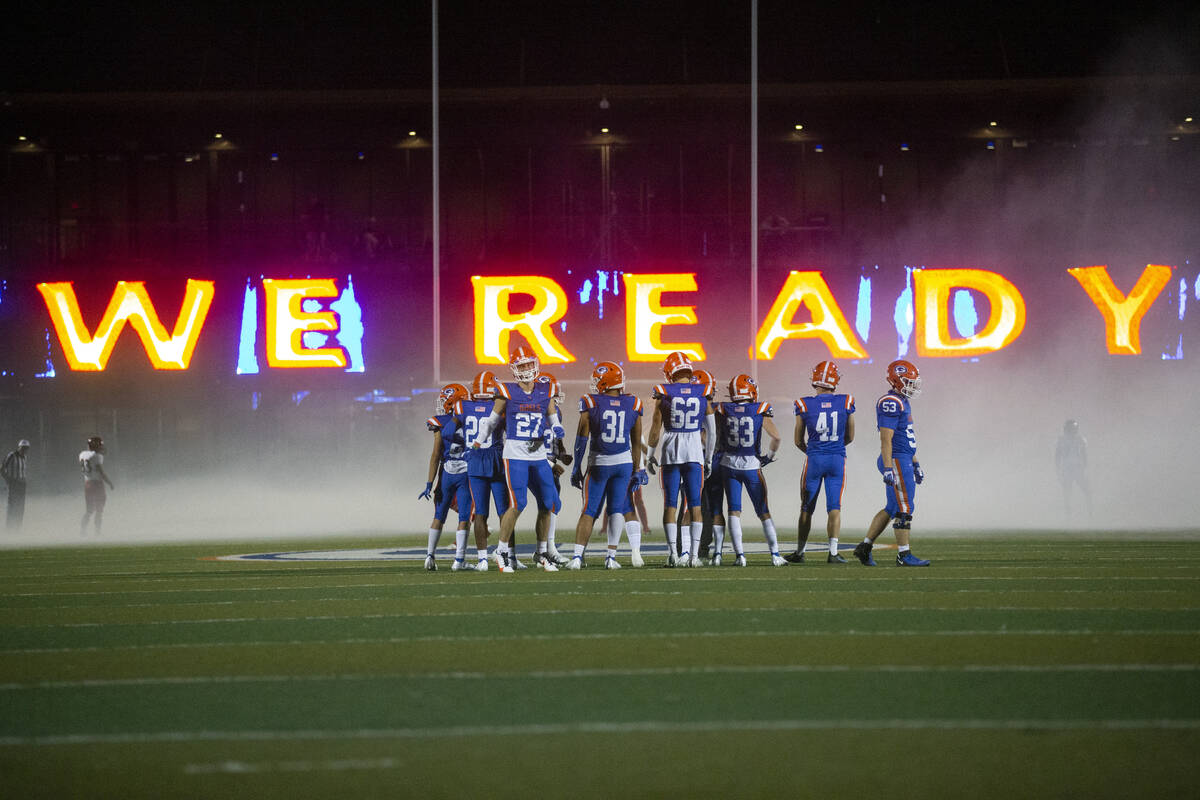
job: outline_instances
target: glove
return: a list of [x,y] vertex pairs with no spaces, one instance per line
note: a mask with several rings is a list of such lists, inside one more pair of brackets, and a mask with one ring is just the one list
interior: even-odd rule
[[642,486],[647,485],[649,481],[649,477],[645,469],[639,469],[631,476],[631,485],[637,485]]
[[765,466],[773,462],[776,458],[776,453],[769,452],[759,456],[760,466]]
[[708,462],[703,465],[703,480],[707,481],[710,476],[712,472],[711,466]]
[[553,439],[562,440],[565,436],[565,429],[560,425],[554,425],[551,430],[551,434]]
[[915,481],[917,484],[921,484],[925,478],[925,474],[923,470],[919,464],[914,462],[914,471]]
[[433,483],[431,482],[426,482],[424,491],[419,494],[419,499],[430,499],[432,491]]
[[582,489],[583,483],[583,476],[580,470],[577,469],[572,471],[570,482],[573,487],[577,489]]
[[651,454],[647,460],[646,467],[650,475],[654,475],[659,464],[659,463],[654,454]]
[[893,468],[885,468],[883,472],[883,482],[887,485],[893,486],[897,484],[897,479],[895,471]]

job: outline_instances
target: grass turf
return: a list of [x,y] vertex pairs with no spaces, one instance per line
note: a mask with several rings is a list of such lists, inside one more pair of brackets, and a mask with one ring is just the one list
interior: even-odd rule
[[[0,782],[9,797],[569,796],[592,797],[851,795],[874,790],[893,796],[1110,796],[1186,794],[1194,785],[1190,761],[1200,741],[1200,540],[1193,534],[1167,541],[1061,538],[927,539],[919,553],[936,561],[930,569],[899,569],[884,550],[875,569],[817,563],[776,569],[755,556],[749,569],[639,570],[498,574],[425,573],[418,562],[215,562],[202,557],[256,549],[252,543],[5,551],[0,561]],[[395,542],[375,540],[300,543],[293,549],[379,547]]]

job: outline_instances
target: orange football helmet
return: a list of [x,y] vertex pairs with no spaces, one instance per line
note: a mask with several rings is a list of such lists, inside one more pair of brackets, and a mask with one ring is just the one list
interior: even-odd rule
[[477,400],[490,399],[495,397],[497,390],[495,374],[489,370],[485,370],[478,373],[472,381],[471,388],[471,399]]
[[758,394],[758,387],[756,381],[750,376],[746,374],[739,374],[732,379],[729,384],[728,389],[730,400],[735,402],[752,401],[757,400]]
[[705,398],[712,399],[715,393],[716,387],[716,381],[712,374],[706,370],[701,369],[693,371],[693,382],[701,384],[705,386]]
[[686,354],[680,351],[676,351],[669,354],[663,363],[662,370],[668,381],[673,380],[676,375],[684,371],[694,372],[693,364]]
[[553,400],[561,406],[565,398],[565,393],[561,386],[555,377],[548,373],[540,373],[536,380],[540,383],[548,384],[548,393]]
[[513,375],[518,382],[529,382],[535,380],[540,373],[540,365],[537,357],[529,347],[521,345],[512,352],[509,362]]
[[599,363],[593,371],[590,383],[590,393],[602,393],[611,390],[624,388],[624,376],[622,368],[616,363],[609,361],[604,361]]
[[457,383],[450,383],[443,387],[438,396],[435,402],[435,410],[436,414],[445,414],[450,413],[456,403],[462,400],[469,399],[470,394],[467,388],[461,384]]
[[831,361],[822,361],[815,366],[812,373],[811,385],[815,387],[828,389],[832,390],[836,388],[840,380],[840,372],[835,362]]
[[896,360],[888,365],[886,375],[889,385],[906,398],[915,398],[920,392],[922,383],[917,366],[906,360]]

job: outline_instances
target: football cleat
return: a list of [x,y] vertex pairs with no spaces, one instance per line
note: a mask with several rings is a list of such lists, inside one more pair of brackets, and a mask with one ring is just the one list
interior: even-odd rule
[[535,557],[535,565],[542,570],[550,572],[558,571],[558,568],[554,561],[551,559],[547,553],[538,553]]
[[695,568],[707,566],[704,559],[702,559],[698,556],[692,556],[689,562],[689,566]]
[[798,550],[787,554],[788,555],[783,556],[786,561],[791,564],[801,564],[805,562],[805,555],[803,551]]
[[844,564],[848,563],[846,559],[839,554],[830,553],[827,557],[827,563],[834,564]]
[[582,567],[582,556],[573,556],[565,567],[569,570],[580,570]]
[[722,556],[719,552],[712,557],[711,565],[717,567],[721,566],[722,562]]
[[684,551],[679,557],[676,562],[676,566],[685,568],[691,566],[691,557],[689,551]]
[[451,571],[457,572],[462,570],[467,569],[464,558],[455,558],[452,563],[451,567]]
[[631,566],[640,568],[644,566],[644,560],[640,552],[635,550],[631,554]]
[[428,571],[436,571],[437,569],[434,557],[432,554],[426,556],[424,563],[424,569]]
[[502,573],[512,573],[514,569],[511,563],[510,557],[508,553],[502,553],[498,551],[494,555],[498,569]]
[[919,567],[929,566],[932,562],[917,557],[910,551],[906,551],[897,555],[897,566]]
[[605,561],[605,570],[612,570],[621,569],[622,565],[618,562],[616,558],[608,557]]
[[666,564],[663,566],[670,568],[675,568],[678,564],[678,558],[673,551],[669,551]]
[[780,567],[781,566],[786,566],[790,563],[785,559],[778,553],[771,553],[771,560],[772,566]]
[[554,565],[561,567],[566,566],[569,560],[565,557],[556,549],[549,549],[548,554],[549,558],[556,564]]
[[873,544],[869,542],[861,542],[855,547],[854,552],[855,557],[865,566],[877,566],[872,556],[872,552]]
[[747,562],[745,556],[742,554],[738,554],[735,559],[734,564],[735,567],[747,567]]
[[480,572],[484,572],[488,571],[488,560],[485,558],[479,559],[479,560],[474,568],[475,571]]

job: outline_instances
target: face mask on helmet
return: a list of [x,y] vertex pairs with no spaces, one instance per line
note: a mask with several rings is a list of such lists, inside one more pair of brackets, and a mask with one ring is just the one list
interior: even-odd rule
[[525,347],[521,345],[512,355],[510,359],[510,368],[515,379],[519,382],[529,382],[535,380],[540,373],[540,367],[537,357]]

